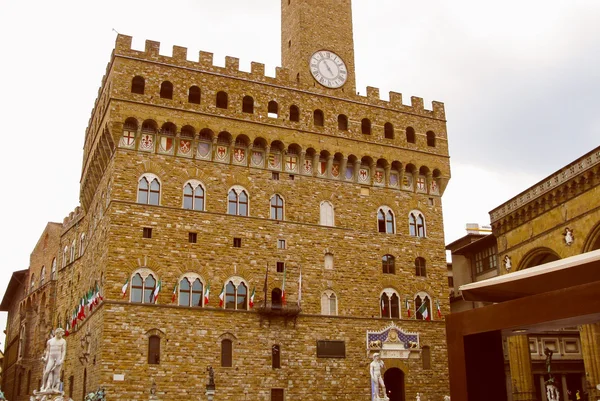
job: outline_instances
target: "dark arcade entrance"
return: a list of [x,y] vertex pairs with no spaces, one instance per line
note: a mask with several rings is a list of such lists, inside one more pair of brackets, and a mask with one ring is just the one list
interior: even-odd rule
[[386,370],[384,374],[384,383],[386,387],[387,395],[390,401],[405,401],[404,386],[404,374],[401,369],[393,367]]

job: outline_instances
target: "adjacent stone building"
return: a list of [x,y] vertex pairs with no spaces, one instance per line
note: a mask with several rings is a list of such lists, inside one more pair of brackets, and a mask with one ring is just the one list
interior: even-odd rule
[[2,387],[10,400],[24,400],[41,379],[41,352],[52,327],[61,326],[68,330],[68,353],[63,372],[64,391],[75,400],[102,386],[113,400],[204,400],[208,366],[215,368],[216,400],[370,400],[369,365],[373,352],[380,352],[387,367],[384,376],[391,401],[412,400],[419,391],[422,400],[440,400],[449,390],[443,315],[449,312],[441,198],[450,176],[444,104],[434,102],[431,111],[424,108],[423,99],[413,97],[407,106],[399,93],[390,93],[389,101],[380,100],[378,88],[367,88],[366,98],[356,93],[351,5],[349,0],[282,0],[282,65],[273,77],[265,76],[263,64],[253,63],[250,72],[239,71],[238,58],[226,57],[225,67],[214,66],[211,53],[200,52],[198,61],[188,61],[187,49],[174,46],[172,56],[159,55],[159,42],[147,41],[144,51],[131,50],[131,38],[119,34],[86,131],[79,206],[60,224],[50,223],[33,253],[28,270],[15,272],[1,308],[10,312]]

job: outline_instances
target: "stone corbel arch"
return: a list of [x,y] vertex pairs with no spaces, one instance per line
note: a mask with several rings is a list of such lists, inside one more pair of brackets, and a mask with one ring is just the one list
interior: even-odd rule
[[589,252],[593,250],[600,249],[600,222],[598,222],[590,231],[583,245],[582,252]]

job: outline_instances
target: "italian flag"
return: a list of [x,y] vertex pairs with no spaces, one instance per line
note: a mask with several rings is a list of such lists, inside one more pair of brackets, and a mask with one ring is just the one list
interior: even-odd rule
[[85,299],[83,296],[80,301],[79,308],[78,312],[77,317],[79,320],[84,320],[85,318]]
[[411,316],[410,305],[409,300],[407,297],[405,300],[405,310],[406,308],[408,318],[412,317]]
[[91,288],[86,295],[88,308],[90,312],[93,310],[94,302],[94,296],[93,291]]
[[442,315],[440,305],[438,301],[436,299],[435,304],[436,302],[436,306],[438,318],[442,318]]
[[223,286],[221,293],[219,295],[219,299],[220,299],[219,303],[219,307],[223,307],[224,303],[224,295],[225,297],[224,291],[224,287],[226,286]]
[[161,283],[160,279],[155,289],[154,290],[152,297],[152,302],[156,304],[158,297],[159,294],[162,286],[162,281]]
[[286,306],[286,299],[285,288],[286,270],[288,270],[284,268],[284,273],[282,286],[281,290],[282,292],[281,297],[282,305]]
[[204,305],[208,305],[209,301],[210,289],[210,283],[208,283],[204,294]]
[[97,283],[96,282],[95,290],[95,294],[94,301],[97,306],[101,301],[103,301],[103,298],[100,293],[100,289]]
[[77,307],[76,307],[73,313],[72,317],[71,326],[74,327],[75,327],[77,323],[78,309]]
[[121,289],[122,295],[122,297],[125,298],[127,291],[129,280],[128,278],[122,287],[122,291]]
[[172,298],[171,301],[173,303],[175,303],[177,295],[177,291],[178,285],[177,283],[174,287],[172,294]]
[[249,304],[251,309],[252,307],[253,309],[254,304],[255,294],[255,288],[254,286],[250,299]]
[[430,321],[430,318],[429,313],[427,307],[427,305],[424,301],[418,309],[417,312],[422,314],[423,320]]

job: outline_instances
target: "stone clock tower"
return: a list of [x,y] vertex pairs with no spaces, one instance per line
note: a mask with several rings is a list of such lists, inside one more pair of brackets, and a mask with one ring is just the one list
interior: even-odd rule
[[353,36],[351,0],[282,0],[282,67],[290,69],[290,76],[301,84],[310,86],[329,93],[352,94],[356,92]]

